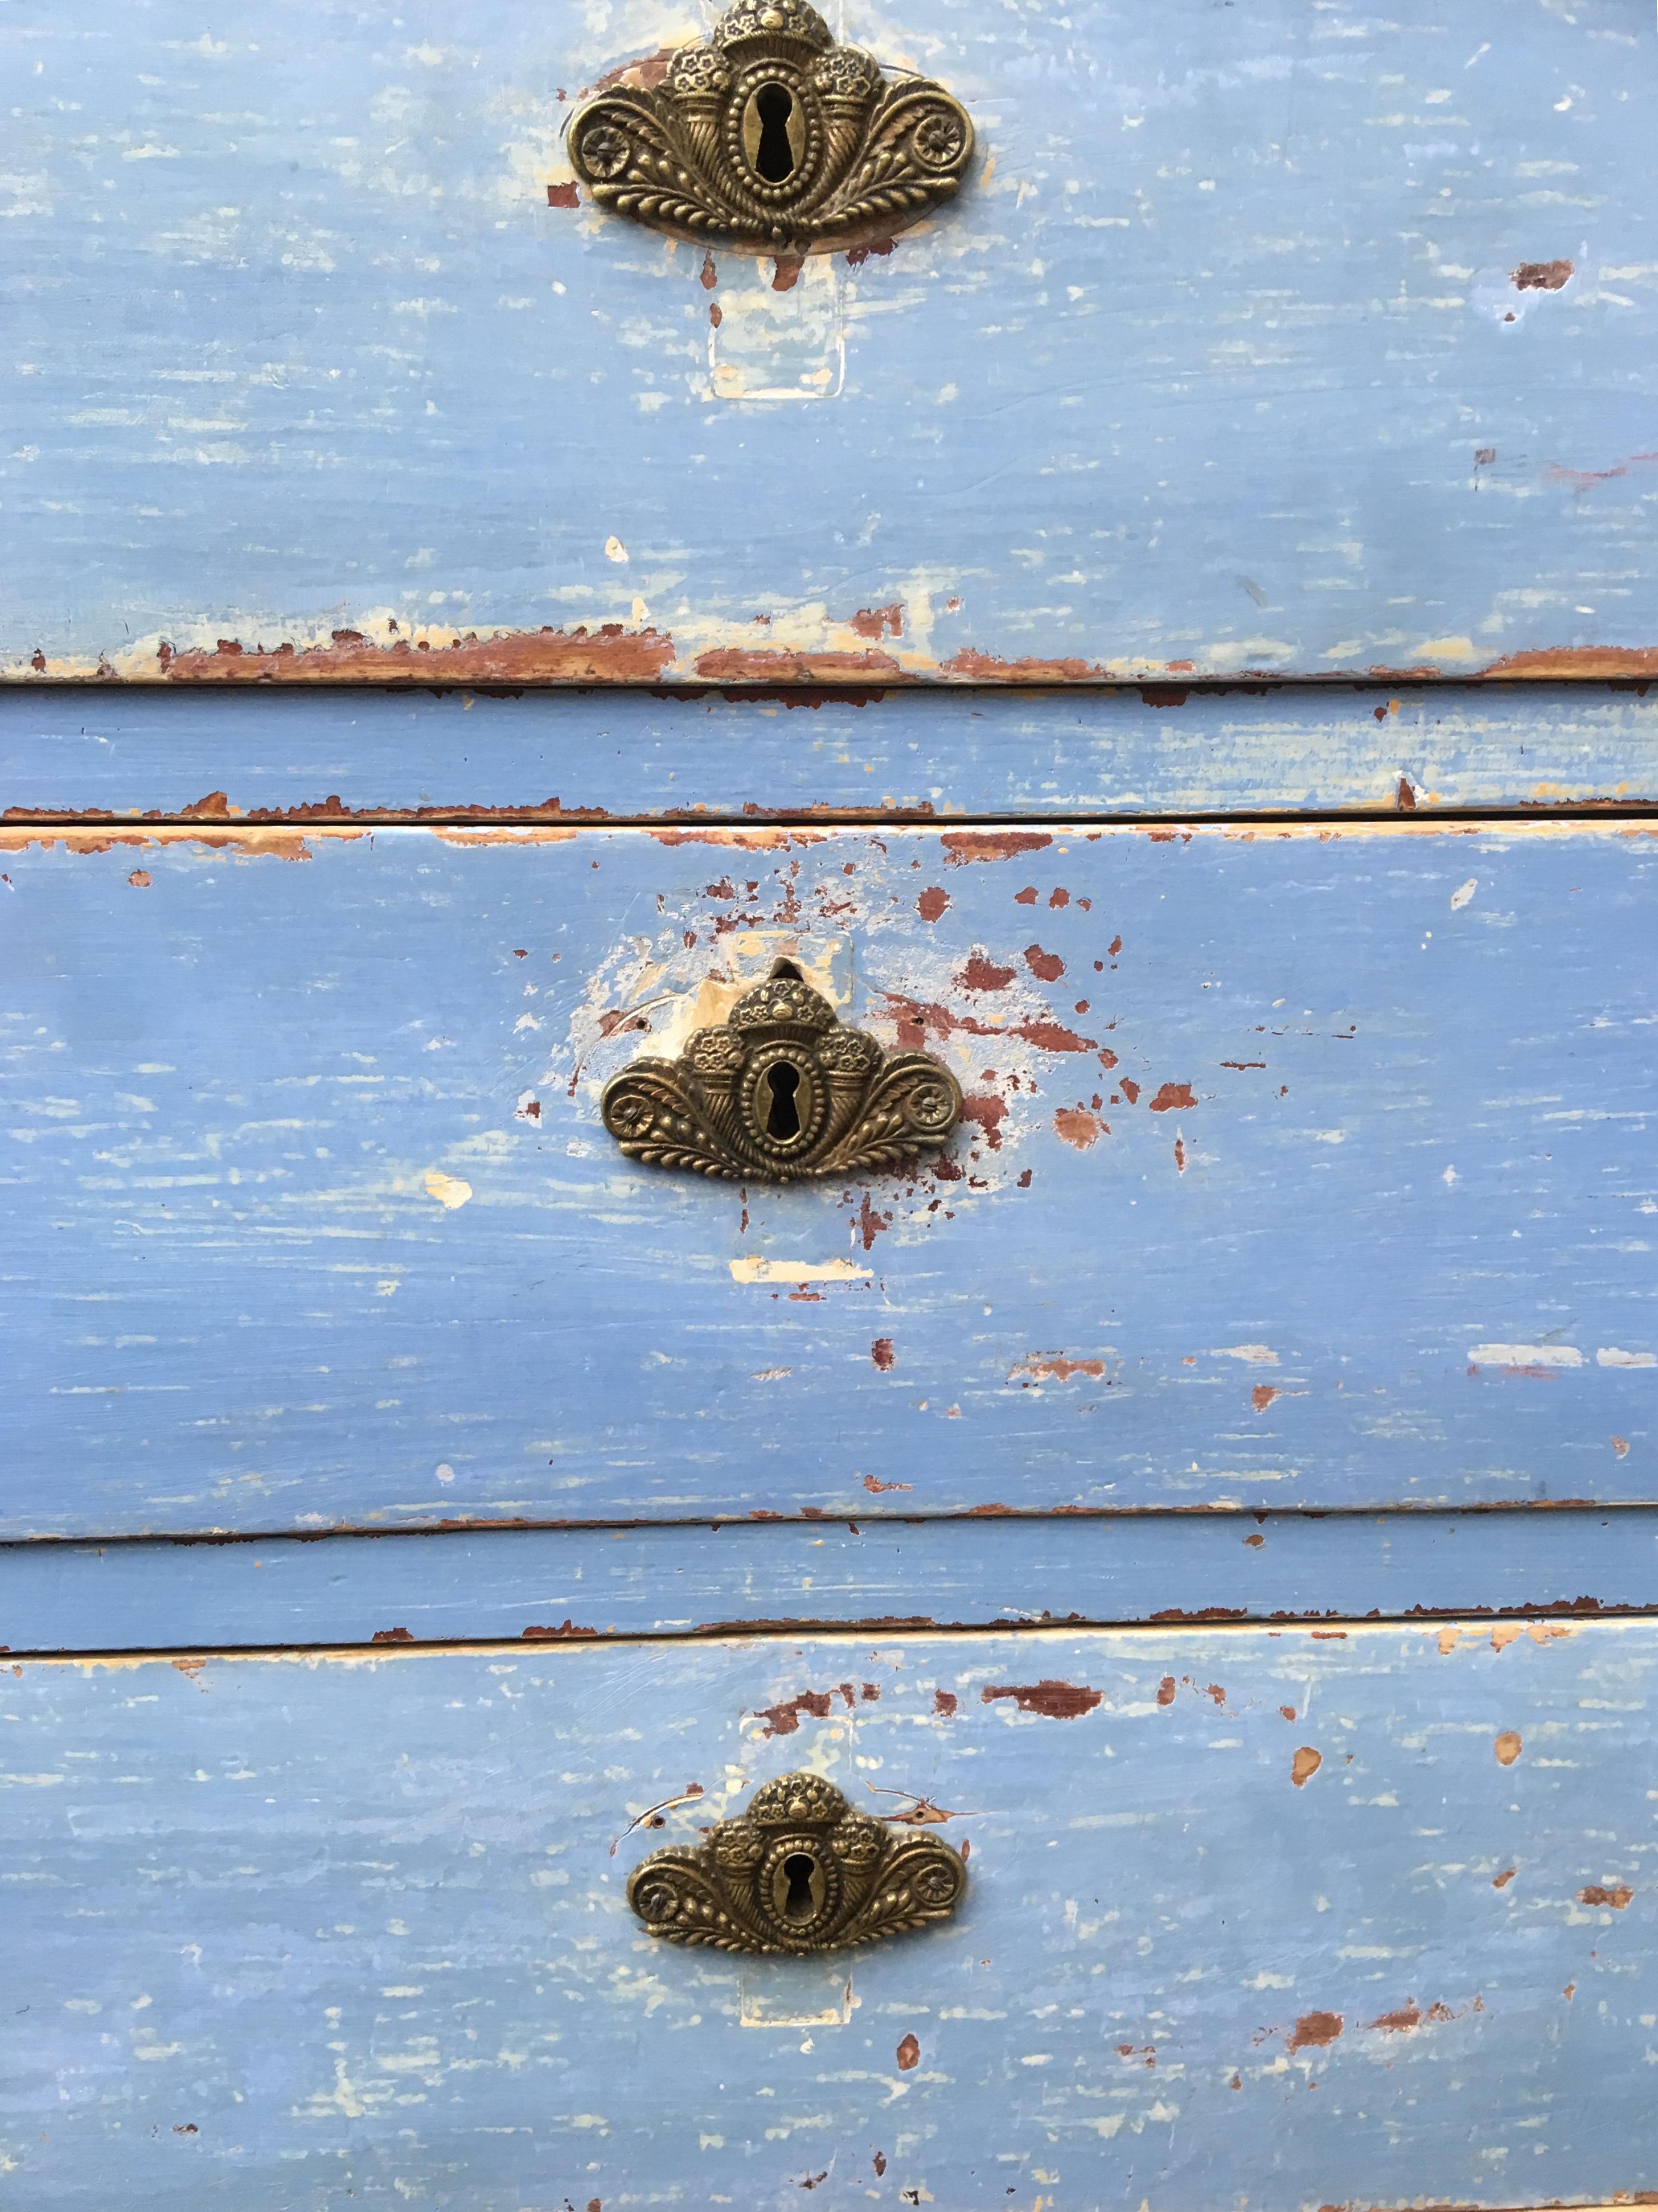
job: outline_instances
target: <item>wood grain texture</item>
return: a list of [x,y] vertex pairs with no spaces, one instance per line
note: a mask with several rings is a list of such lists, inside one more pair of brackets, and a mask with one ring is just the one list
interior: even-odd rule
[[1264,813],[1632,808],[1658,804],[1658,687],[1540,684],[1400,689],[1238,687],[1212,693],[1170,684],[1066,693],[865,691],[762,696],[459,693],[166,696],[121,689],[0,691],[0,814],[16,819],[186,818],[279,823],[386,817],[566,820],[971,816],[1254,816]]
[[525,1642],[707,1634],[735,1627],[1011,1628],[1230,1619],[1270,1622],[1470,1614],[1582,1616],[1658,1607],[1658,1514],[1650,1510],[1530,1509],[1476,1514],[1279,1514],[895,1519],[672,1524],[635,1529],[492,1529],[361,1536],[21,1543],[0,1547],[0,1648],[13,1653],[249,1649],[516,1639]]
[[3,661],[15,677],[109,673],[159,680],[831,681],[1404,671],[1650,675],[1658,653],[1647,506],[1653,454],[1652,22],[1617,0],[1516,11],[1506,0],[1412,1],[1382,18],[1352,6],[1089,3],[1015,14],[968,0],[897,18],[852,0],[835,27],[889,64],[935,74],[967,102],[984,150],[960,203],[888,252],[786,270],[665,243],[580,204],[559,133],[583,88],[703,28],[700,17],[638,1],[501,0],[477,21],[323,0],[272,0],[256,27],[208,29],[181,0],[9,11],[8,265]]
[[[1187,2207],[1247,2196],[1251,2206],[1580,2203],[1658,2186],[1647,2113],[1658,1974],[1653,1937],[1653,1627],[1543,1623],[1326,1632],[1192,1630],[1005,1638],[837,1639],[422,1656],[26,1665],[0,1671],[8,1915],[3,2148],[16,2200],[82,2212],[430,2204],[488,2212],[657,2201],[762,2208],[817,2204]],[[623,1905],[624,1877],[647,1847],[687,1840],[769,1775],[803,1765],[827,1772],[870,1811],[934,1810],[970,1851],[968,1899],[944,1928],[853,1959],[850,1980],[671,1951],[645,1937]],[[628,1831],[694,1784],[702,1796]]]
[[[1649,1141],[1654,840],[1643,829],[1396,827],[1312,830],[258,831],[5,833],[4,1345],[10,1392],[3,1526],[10,1535],[787,1513],[1164,1505],[1264,1507],[1650,1500],[1657,1363]],[[623,1163],[598,1123],[602,1082],[641,1048],[667,1054],[785,951],[882,1041],[947,1055],[970,1102],[957,1149],[938,1166],[854,1188],[728,1190]]]

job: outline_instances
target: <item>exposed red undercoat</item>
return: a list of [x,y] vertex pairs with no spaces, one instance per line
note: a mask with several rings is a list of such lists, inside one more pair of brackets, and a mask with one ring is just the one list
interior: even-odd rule
[[1104,1360],[1099,1358],[1071,1358],[1062,1354],[1048,1355],[1032,1353],[1017,1361],[1009,1371],[1008,1382],[1023,1381],[1027,1385],[1049,1380],[1066,1382],[1079,1376],[1096,1380],[1104,1376]]
[[1156,1114],[1171,1110],[1193,1109],[1197,1103],[1188,1083],[1164,1083],[1149,1104],[1149,1110]]
[[1511,273],[1511,281],[1517,290],[1542,290],[1552,292],[1560,290],[1575,273],[1574,264],[1569,259],[1557,259],[1546,262],[1531,262],[1520,264]]
[[1049,832],[1008,830],[999,830],[944,832],[938,840],[946,854],[946,865],[956,866],[1001,860],[1050,846],[1054,841]]
[[1327,2045],[1341,2037],[1345,2023],[1343,2015],[1333,2012],[1319,2010],[1307,2013],[1299,2017],[1286,2047],[1291,2053],[1305,2047],[1322,2047]]
[[905,610],[902,603],[896,602],[882,607],[859,610],[851,617],[849,627],[859,636],[877,641],[884,636],[898,639],[903,633]]
[[769,1723],[762,1733],[768,1738],[791,1735],[798,1731],[803,1712],[820,1720],[828,1717],[831,1708],[831,1692],[807,1691],[791,1699],[759,1711],[756,1716]]
[[1030,656],[1011,660],[975,648],[964,647],[942,664],[939,672],[947,677],[987,683],[1071,683],[1103,680],[1107,672],[1096,665],[1077,658],[1046,659]]
[[995,993],[1004,989],[1014,980],[1014,968],[1002,966],[992,961],[982,952],[975,950],[955,978],[957,986],[964,990],[978,993]]
[[987,1686],[981,1692],[982,1702],[988,1704],[1005,1699],[1014,1701],[1021,1711],[1057,1719],[1069,1719],[1083,1717],[1101,1705],[1103,1693],[1085,1686],[1075,1686],[1056,1680],[1044,1680],[1034,1685],[999,1686]]
[[382,684],[650,683],[664,675],[675,659],[672,638],[653,629],[629,630],[618,623],[605,623],[593,629],[519,631],[489,638],[465,632],[444,647],[399,639],[381,645],[353,630],[336,630],[329,645],[296,648],[290,644],[246,647],[237,640],[222,640],[212,651],[193,648],[177,653],[164,644],[157,658],[164,678],[177,683],[329,683],[360,679]]
[[884,683],[905,683],[911,680],[890,653],[870,647],[860,652],[843,650],[798,651],[768,647],[720,647],[698,654],[695,665],[697,677],[716,682],[811,684],[823,680],[842,683],[858,679]]

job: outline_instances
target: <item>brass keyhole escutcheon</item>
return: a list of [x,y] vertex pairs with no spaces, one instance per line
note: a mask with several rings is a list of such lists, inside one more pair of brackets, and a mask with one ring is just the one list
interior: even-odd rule
[[938,1151],[947,1141],[962,1113],[962,1095],[953,1075],[938,1060],[918,1051],[887,1056],[875,1037],[841,1023],[832,1006],[806,982],[798,965],[784,958],[774,963],[769,977],[741,996],[724,1024],[694,1032],[677,1060],[638,1058],[607,1085],[601,1104],[605,1126],[630,1158],[730,1180],[781,1182],[870,1172]]
[[810,0],[733,0],[704,40],[675,50],[659,81],[648,85],[629,76],[578,110],[568,138],[574,171],[595,204],[659,230],[699,242],[719,239],[782,253],[830,252],[896,234],[957,193],[974,152],[974,131],[966,110],[941,84],[909,74],[890,82],[872,54],[839,43]]
[[862,1945],[950,1917],[965,1891],[968,1870],[962,1856],[931,1833],[893,1826],[849,1807],[841,1791],[819,1775],[795,1771],[762,1784],[742,1814],[717,1824],[699,1849],[663,1849],[648,1856],[629,1878],[628,1901],[652,1936],[679,1944],[756,1954],[805,1954]]

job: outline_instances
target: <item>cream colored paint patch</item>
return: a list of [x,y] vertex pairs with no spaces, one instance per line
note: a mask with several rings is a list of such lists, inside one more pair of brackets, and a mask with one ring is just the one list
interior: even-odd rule
[[472,1186],[463,1179],[452,1176],[439,1170],[426,1171],[422,1182],[426,1193],[446,1210],[456,1210],[469,1201],[473,1194]]
[[756,1255],[732,1260],[728,1263],[733,1280],[740,1284],[867,1281],[872,1279],[873,1269],[859,1267],[850,1260],[838,1259],[818,1262],[768,1260]]
[[[741,262],[728,255],[721,260],[722,278],[710,301],[720,319],[709,319],[708,396],[717,400],[772,403],[838,398],[844,386],[846,362],[846,282],[838,259],[823,255],[805,259],[788,289],[776,289],[780,266],[775,261]],[[728,285],[723,271],[754,271],[749,281]]]

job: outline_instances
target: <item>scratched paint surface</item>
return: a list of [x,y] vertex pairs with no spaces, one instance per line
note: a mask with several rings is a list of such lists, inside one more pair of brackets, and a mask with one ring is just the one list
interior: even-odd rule
[[0,1650],[20,1652],[238,1648],[692,1635],[740,1628],[1014,1626],[1236,1619],[1265,1621],[1555,1612],[1583,1615],[1649,1607],[1658,1579],[1658,1514],[1648,1507],[1440,1514],[1274,1514],[900,1519],[877,1512],[848,1522],[758,1521],[638,1528],[484,1529],[396,1535],[16,1543],[0,1547]]
[[[22,1665],[0,1674],[9,1900],[0,2140],[20,2204],[141,2211],[233,2201],[250,2212],[413,2203],[492,2212],[553,2204],[1005,2204],[1024,2212],[1137,2206],[1582,2203],[1655,2186],[1648,2063],[1657,2006],[1651,1625],[1482,1624],[1348,1632],[1176,1631],[420,1656]],[[851,2006],[824,1974],[655,1945],[626,1911],[623,1881],[647,1844],[689,1843],[762,1778],[803,1765],[827,1773],[872,1812],[946,1816],[943,1834],[970,1852],[967,1900],[944,1928],[850,1957]],[[697,1788],[654,1832],[629,1824]]]
[[784,816],[818,811],[877,814],[1258,813],[1275,810],[1539,808],[1658,802],[1658,693],[1639,686],[1524,684],[1408,689],[1239,687],[1209,694],[1175,685],[1062,693],[861,691],[753,698],[475,693],[167,696],[120,690],[0,692],[0,812],[39,817],[173,815],[310,820],[376,812],[544,817]]
[[[1452,830],[1403,824],[1333,830],[6,832],[4,1340],[10,1393],[3,1523],[12,1535],[534,1519],[1090,1506],[1336,1505],[1650,1499],[1657,1351],[1649,1139],[1653,838],[1630,826]],[[968,1118],[940,1165],[864,1184],[746,1191],[628,1164],[597,1120],[602,1082],[641,1048],[668,1054],[786,952],[885,1042],[938,1051],[963,1079]]]
[[[610,69],[697,33],[699,15],[648,0],[498,0],[485,10],[274,0],[252,21],[209,27],[182,0],[97,7],[7,10],[9,84],[3,658],[14,675],[508,675],[533,678],[1049,673],[1643,669],[1655,651],[1650,530],[1655,342],[1651,13],[1610,0],[1561,7],[1412,0],[1382,18],[1348,0],[1000,10],[969,0],[896,17],[850,0],[836,27],[890,64],[936,72],[971,108],[984,153],[961,203],[887,252],[835,262],[835,303],[818,334],[819,284],[661,240],[579,204],[559,136],[576,94]],[[799,386],[807,337],[823,398],[728,399],[721,393]]]

